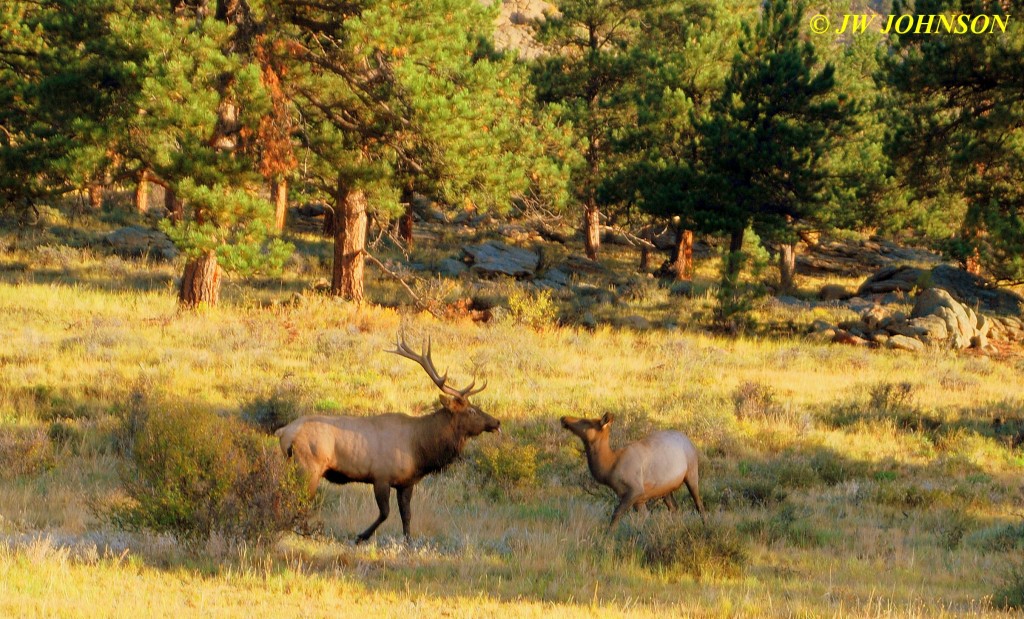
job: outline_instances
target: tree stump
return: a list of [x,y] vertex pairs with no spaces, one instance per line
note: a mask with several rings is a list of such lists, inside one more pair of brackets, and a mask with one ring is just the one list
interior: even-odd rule
[[218,305],[222,271],[218,265],[216,253],[210,249],[203,257],[190,261],[186,264],[179,291],[179,302],[183,307],[194,308],[203,303],[213,306]]

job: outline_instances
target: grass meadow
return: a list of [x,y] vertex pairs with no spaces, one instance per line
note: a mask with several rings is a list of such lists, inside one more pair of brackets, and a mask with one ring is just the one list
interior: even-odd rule
[[[1024,600],[1024,449],[1014,440],[1024,432],[1024,357],[935,352],[920,355],[822,344],[802,336],[803,327],[840,310],[799,310],[763,302],[754,313],[765,329],[727,338],[700,327],[713,302],[710,293],[681,297],[642,278],[641,295],[593,310],[603,324],[591,330],[574,326],[572,299],[557,299],[565,324],[507,316],[483,325],[458,315],[445,320],[398,305],[403,291],[370,268],[368,296],[387,305],[354,306],[308,291],[310,281],[327,273],[328,246],[315,236],[295,236],[300,251],[280,281],[227,281],[222,306],[184,313],[175,306],[174,281],[182,266],[118,258],[95,241],[119,220],[73,221],[53,211],[40,226],[0,233],[0,616],[49,617],[451,616],[456,617],[781,616],[1011,616]],[[124,461],[116,445],[118,416],[140,384],[148,385],[160,407],[240,419],[270,401],[285,401],[298,413],[351,414],[431,411],[438,393],[417,365],[384,352],[402,330],[412,342],[430,335],[438,368],[448,367],[456,385],[476,374],[489,384],[473,401],[503,423],[503,433],[473,438],[462,461],[420,483],[413,500],[414,543],[404,544],[396,510],[370,543],[356,547],[351,540],[377,515],[369,485],[321,486],[314,528],[264,545],[236,544],[217,537],[187,545],[169,536],[120,528],[104,516],[104,506],[123,497]],[[686,493],[679,493],[680,512],[631,513],[616,532],[605,531],[614,496],[590,481],[579,443],[557,423],[561,415],[594,417],[614,413],[613,445],[664,427],[685,431],[701,452],[701,491],[710,516],[703,527]],[[635,255],[610,247],[605,262],[617,273],[628,273]],[[615,315],[647,316],[656,328],[635,330],[610,326]],[[456,297],[471,283],[427,281],[420,290]],[[428,264],[445,254],[443,233],[412,256]],[[697,281],[711,282],[715,266],[704,260]],[[801,280],[808,292],[826,281]]]

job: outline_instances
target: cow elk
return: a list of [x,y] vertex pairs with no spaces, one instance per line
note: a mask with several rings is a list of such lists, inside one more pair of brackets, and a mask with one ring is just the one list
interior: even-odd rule
[[339,484],[359,482],[372,484],[380,516],[357,537],[358,542],[366,541],[389,516],[390,488],[396,489],[403,530],[406,540],[410,538],[411,502],[414,486],[424,477],[447,466],[461,454],[467,440],[484,432],[500,431],[500,421],[470,403],[469,397],[483,390],[486,384],[474,390],[475,381],[460,391],[447,384],[447,374],[439,376],[433,365],[429,340],[425,349],[418,356],[401,339],[391,352],[417,362],[441,391],[440,407],[428,415],[413,417],[399,412],[366,417],[332,416],[307,416],[299,418],[276,431],[284,456],[294,458],[307,476],[310,493],[315,494],[320,478]]
[[590,471],[597,482],[609,486],[618,497],[619,502],[611,518],[610,528],[614,528],[629,507],[641,508],[649,501],[663,499],[668,510],[673,511],[678,507],[671,493],[685,484],[702,519],[706,518],[705,511],[699,494],[698,455],[693,443],[682,433],[669,430],[659,431],[617,450],[611,448],[609,438],[613,416],[607,413],[600,419],[561,418],[562,425],[582,440]]

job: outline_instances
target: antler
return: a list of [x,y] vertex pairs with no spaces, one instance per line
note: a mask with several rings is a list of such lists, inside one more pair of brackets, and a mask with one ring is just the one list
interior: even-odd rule
[[485,389],[487,385],[486,380],[480,388],[474,390],[475,378],[466,388],[459,390],[446,384],[447,378],[447,371],[443,376],[439,376],[431,358],[431,341],[428,337],[425,349],[418,356],[405,342],[401,336],[396,342],[396,349],[387,351],[412,360],[416,362],[423,368],[434,383],[446,395],[466,397],[480,392]]

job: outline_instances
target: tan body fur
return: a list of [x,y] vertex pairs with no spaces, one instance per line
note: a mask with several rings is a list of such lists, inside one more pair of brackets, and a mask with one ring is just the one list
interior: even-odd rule
[[302,417],[276,432],[285,454],[295,458],[308,475],[311,493],[316,491],[319,480],[327,475],[330,481],[345,483],[339,480],[373,483],[377,479],[395,488],[418,482],[425,475],[413,452],[416,437],[437,432],[432,417],[415,418],[398,412],[371,417],[336,417],[318,416]]
[[592,420],[562,417],[562,425],[582,440],[588,460],[588,465],[595,480],[610,487],[620,499],[610,523],[613,528],[629,507],[640,508],[649,501],[663,499],[671,511],[677,507],[672,493],[685,484],[700,515],[704,519],[704,509],[699,493],[698,455],[693,443],[682,433],[670,430],[660,431],[617,450],[611,448],[609,438],[612,416],[606,414],[601,420]]

